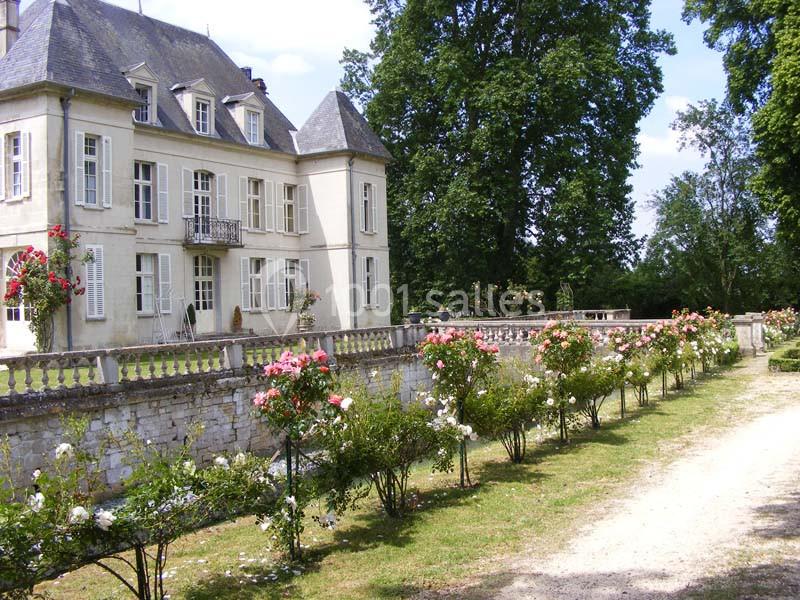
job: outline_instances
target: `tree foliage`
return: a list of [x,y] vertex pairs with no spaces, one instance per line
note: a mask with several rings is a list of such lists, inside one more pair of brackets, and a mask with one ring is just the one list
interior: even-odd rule
[[653,307],[652,313],[661,314],[671,305],[683,304],[696,308],[712,305],[721,307],[726,312],[766,308],[792,298],[791,275],[796,269],[789,264],[781,243],[775,241],[770,223],[749,183],[759,168],[753,149],[749,120],[734,113],[730,104],[713,101],[702,102],[680,113],[673,126],[680,133],[682,147],[692,147],[707,160],[702,172],[683,172],[652,198],[651,205],[657,212],[655,233],[649,241],[645,260],[633,277],[641,286],[641,306],[660,298],[666,305]]
[[779,216],[779,230],[790,243],[795,252],[800,252],[800,4],[793,0],[685,0],[684,18],[688,21],[697,18],[708,25],[704,39],[709,46],[723,51],[725,68],[728,76],[728,93],[733,107],[741,114],[751,112],[757,151],[761,164],[755,183],[765,205]]
[[[396,159],[389,167],[388,205],[394,285],[409,284],[413,300],[418,301],[428,289],[468,289],[477,280],[502,286],[513,280],[541,286],[551,297],[561,280],[597,290],[598,299],[612,284],[609,271],[619,274],[638,249],[631,232],[632,210],[627,180],[637,154],[637,126],[662,88],[657,55],[674,50],[669,34],[650,29],[650,0],[369,0],[377,29],[370,55],[347,49],[343,58],[345,91],[364,107],[368,120]],[[583,295],[584,302],[598,302]]]

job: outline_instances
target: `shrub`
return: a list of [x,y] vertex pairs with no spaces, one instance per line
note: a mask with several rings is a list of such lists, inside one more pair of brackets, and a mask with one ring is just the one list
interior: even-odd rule
[[526,430],[533,424],[542,420],[546,411],[547,388],[540,379],[528,374],[524,380],[507,383],[496,382],[468,397],[465,407],[466,414],[475,431],[479,436],[501,441],[511,461],[520,464],[524,459],[527,446]]
[[348,405],[341,396],[330,394],[332,379],[326,351],[319,349],[312,354],[284,352],[278,360],[263,367],[268,390],[257,393],[253,400],[256,410],[266,421],[272,430],[284,434],[285,440],[286,479],[283,489],[283,509],[270,523],[277,536],[288,549],[292,560],[299,557],[301,553],[300,535],[303,527],[304,508],[309,499],[305,482],[300,481],[299,472],[301,445],[311,437],[321,421],[331,420],[347,409]]
[[790,347],[774,352],[768,361],[769,369],[773,371],[788,372],[796,372],[800,371],[800,347]]
[[[483,334],[479,331],[464,332],[449,328],[444,334],[430,333],[420,345],[420,353],[424,364],[431,371],[434,382],[434,390],[443,406],[443,410],[451,410],[459,425],[466,426],[464,405],[468,397],[493,374],[497,366],[498,346],[485,343]],[[471,485],[468,467],[466,438],[461,441],[460,450],[460,484],[462,488]]]
[[242,331],[243,321],[242,312],[240,306],[236,305],[233,312],[232,323],[232,330],[235,334]]
[[535,364],[543,364],[547,370],[544,374],[551,375],[549,389],[550,396],[546,402],[551,408],[550,413],[551,421],[556,412],[561,442],[568,442],[568,431],[571,425],[569,416],[575,408],[576,399],[567,393],[564,381],[571,375],[589,364],[593,353],[595,344],[600,339],[585,328],[570,322],[560,322],[552,321],[542,331],[534,333],[531,340],[537,350],[534,358]]
[[432,460],[432,471],[449,471],[453,465],[453,457],[462,436],[452,415],[433,419],[431,413],[419,404],[414,404],[404,409],[396,393],[392,391],[370,398],[363,389],[351,391],[355,398],[348,411],[333,421],[322,436],[322,442],[328,459],[320,474],[320,490],[328,490],[328,507],[338,512],[356,504],[374,486],[384,510],[392,517],[401,517],[409,509],[408,480],[411,465],[426,460]]
[[595,359],[589,364],[568,375],[564,381],[564,388],[569,397],[574,399],[578,409],[588,417],[593,428],[598,429],[600,425],[599,411],[604,401],[616,388],[620,382],[617,372],[617,361],[615,357],[611,356],[600,359]]

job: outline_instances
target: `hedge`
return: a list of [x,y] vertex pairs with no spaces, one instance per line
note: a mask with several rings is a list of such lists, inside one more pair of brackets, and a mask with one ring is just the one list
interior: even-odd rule
[[795,347],[791,347],[776,351],[769,359],[768,364],[770,370],[784,372],[800,372],[800,341]]

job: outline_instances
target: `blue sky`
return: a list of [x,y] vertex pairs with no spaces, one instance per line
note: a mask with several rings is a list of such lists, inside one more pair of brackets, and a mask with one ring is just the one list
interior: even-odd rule
[[[144,14],[201,32],[210,30],[211,36],[240,66],[253,66],[255,75],[265,78],[271,98],[296,126],[300,126],[327,92],[335,88],[341,76],[339,61],[344,46],[367,49],[372,33],[371,16],[363,0],[224,0],[142,0]],[[639,169],[632,175],[633,197],[637,205],[636,234],[641,235],[651,232],[654,217],[644,208],[647,198],[667,183],[671,175],[702,166],[702,160],[690,151],[678,152],[677,138],[669,127],[677,111],[689,102],[724,95],[725,80],[720,54],[706,48],[702,41],[702,28],[697,22],[688,27],[679,19],[683,0],[653,0],[653,27],[669,30],[675,37],[678,55],[660,60],[664,72],[664,93],[656,102],[651,113],[641,124]],[[138,9],[138,0],[110,0],[115,4],[134,10]],[[22,0],[23,11],[34,0]]]

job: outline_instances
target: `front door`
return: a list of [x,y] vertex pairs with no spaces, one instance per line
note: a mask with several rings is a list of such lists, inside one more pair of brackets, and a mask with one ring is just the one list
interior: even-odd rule
[[196,334],[212,333],[216,331],[215,307],[214,260],[211,256],[194,256],[194,305],[196,317]]
[[[29,305],[24,303],[19,307],[6,307],[5,336],[6,351],[13,354],[31,351],[35,350],[35,339],[30,327],[31,310]],[[18,252],[7,262],[6,275],[6,281],[19,274],[19,257],[22,252]]]

